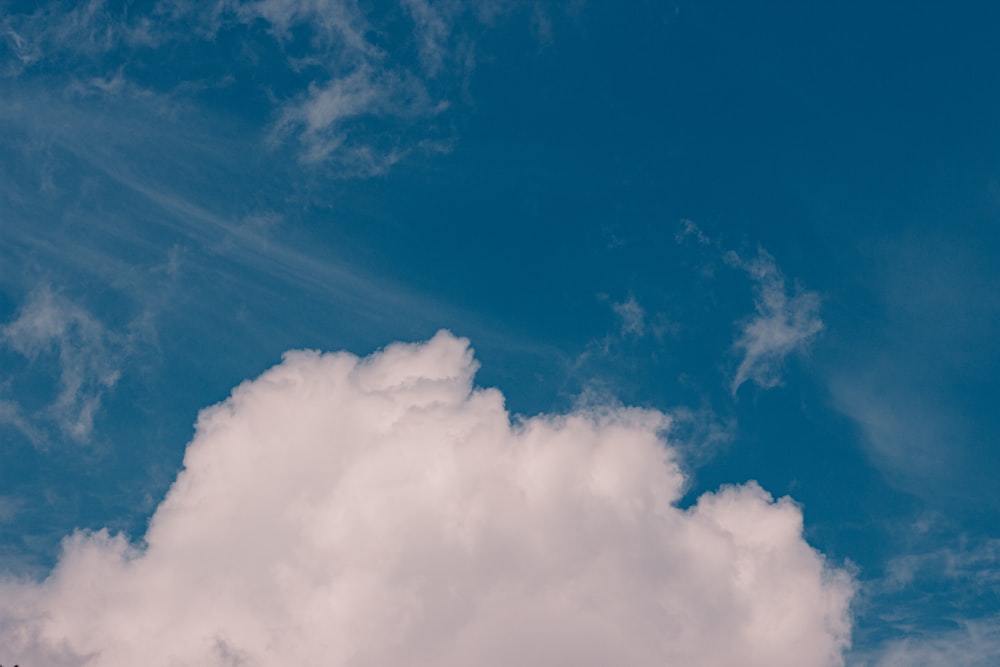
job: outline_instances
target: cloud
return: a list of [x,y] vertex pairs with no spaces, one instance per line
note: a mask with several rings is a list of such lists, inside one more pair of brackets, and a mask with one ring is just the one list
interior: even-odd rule
[[[58,391],[53,401],[40,415],[56,422],[63,434],[79,442],[88,440],[92,431],[94,419],[105,393],[113,388],[121,375],[117,358],[124,342],[87,311],[45,286],[31,293],[14,321],[0,327],[0,344],[33,361],[53,355],[58,361]],[[39,443],[41,433],[32,425],[16,402],[3,400],[0,404],[0,420],[14,425],[34,442]]]
[[[219,0],[210,3],[185,0],[167,0],[143,6],[92,0],[82,3],[55,0],[29,12],[9,8],[0,18],[0,76],[28,79],[72,96],[131,96],[169,99],[169,105],[197,104],[200,93],[208,89],[241,88],[240,115],[256,124],[272,149],[292,147],[303,164],[335,177],[363,177],[381,174],[412,153],[431,154],[449,151],[454,142],[454,124],[442,117],[458,98],[469,98],[469,80],[476,58],[476,34],[499,17],[530,9],[531,4],[523,1],[439,2],[408,0],[374,6],[354,0]],[[176,62],[179,55],[197,62],[198,79],[177,80],[189,68]],[[241,47],[238,54],[220,53],[234,39]]]
[[911,584],[917,578],[935,577],[953,581],[962,580],[972,585],[968,588],[982,594],[984,589],[993,588],[1000,592],[1000,539],[988,539],[979,543],[944,547],[927,552],[901,555],[893,558],[886,564],[887,576],[886,586],[890,588],[902,588]]
[[791,354],[805,351],[812,340],[824,327],[819,315],[820,299],[817,293],[797,288],[789,295],[784,276],[769,253],[759,248],[757,257],[749,261],[741,259],[735,252],[726,253],[727,262],[746,271],[755,283],[755,301],[756,315],[743,323],[733,347],[743,356],[731,384],[731,391],[735,395],[741,385],[749,380],[764,388],[776,387],[780,382],[785,359]]
[[[927,661],[934,655],[941,665],[946,655],[965,655],[964,660],[955,659],[952,664],[965,665],[973,654],[963,654],[965,646],[991,642],[996,647],[991,651],[980,651],[979,655],[1000,655],[1000,617],[990,614],[1000,603],[1000,538],[966,534],[950,535],[932,535],[925,548],[912,550],[887,560],[882,578],[865,583],[866,616],[878,619],[883,632],[891,632],[895,639],[878,647],[874,652],[900,656],[923,655]],[[897,659],[886,664],[924,664],[917,661],[901,662]]]
[[882,472],[886,480],[893,485],[917,496],[934,498],[939,501],[954,494],[961,487],[962,461],[960,455],[963,441],[968,440],[968,425],[935,396],[927,396],[926,388],[916,381],[908,386],[900,386],[901,372],[895,372],[894,365],[871,361],[865,369],[840,368],[828,374],[828,384],[833,407],[854,421],[863,440],[867,456]]
[[88,0],[84,2],[50,2],[34,6],[31,13],[19,12],[8,6],[3,7],[3,17],[0,21],[0,36],[6,44],[7,58],[0,52],[0,66],[5,76],[17,76],[45,61],[75,55],[94,59],[123,45],[131,47],[155,45],[158,41],[153,29],[154,23],[150,17],[137,12],[120,12],[110,9],[104,0]]
[[995,667],[996,656],[1000,654],[1000,618],[993,618],[963,623],[958,629],[926,634],[886,643],[875,651],[851,663],[851,667]]
[[472,385],[477,366],[467,342],[443,331],[425,344],[395,344],[363,360],[346,353],[289,352],[278,366],[236,388],[228,400],[201,413],[181,471],[138,545],[106,531],[77,533],[65,540],[59,564],[43,582],[4,580],[0,586],[0,659],[47,665],[349,665],[654,665],[671,664],[811,667],[841,665],[850,630],[848,609],[854,583],[803,541],[801,509],[786,497],[775,501],[755,483],[723,487],[684,511],[675,505],[685,485],[671,446],[661,439],[670,419],[657,411],[621,408],[581,410],[570,414],[510,421],[501,393]]
[[5,424],[11,426],[20,432],[35,446],[40,446],[44,444],[45,438],[41,430],[35,426],[29,418],[24,413],[24,411],[20,404],[15,401],[0,399],[0,424]]
[[357,3],[341,1],[307,2],[265,0],[257,3],[234,4],[235,15],[247,23],[262,19],[270,23],[281,39],[293,29],[306,26],[318,36],[314,41],[317,46],[307,59],[314,73],[306,89],[281,103],[270,137],[279,143],[293,137],[301,147],[300,157],[305,164],[330,164],[338,175],[367,176],[385,172],[412,150],[434,151],[445,150],[449,140],[426,126],[419,139],[411,143],[400,140],[401,129],[423,120],[432,119],[449,108],[447,98],[453,87],[448,81],[463,76],[464,60],[454,60],[448,40],[463,9],[459,4],[432,4],[422,0],[403,0],[402,7],[411,20],[409,39],[415,42],[416,62],[409,62],[405,40],[390,49],[365,37],[375,29]]
[[432,76],[440,72],[444,62],[449,56],[447,44],[451,32],[455,14],[461,9],[461,5],[454,3],[441,3],[433,4],[427,0],[402,0],[402,4],[410,14],[415,24],[417,42],[423,68]]
[[645,332],[645,311],[637,301],[634,296],[630,294],[628,298],[623,302],[612,302],[611,307],[621,320],[620,325],[621,336],[625,336],[631,335],[638,338],[643,336]]
[[688,219],[682,219],[680,223],[680,229],[675,235],[675,239],[677,243],[683,243],[689,238],[693,238],[701,245],[714,245],[713,240],[695,223]]
[[857,304],[838,322],[839,353],[828,360],[824,373],[835,408],[856,423],[864,451],[891,484],[939,508],[956,502],[966,506],[999,506],[1000,487],[992,483],[992,473],[1000,462],[992,446],[999,423],[990,397],[1000,390],[994,370],[1000,360],[1000,347],[984,343],[1000,336],[1000,276],[995,269],[995,246],[985,240],[930,232],[916,228],[865,245],[860,265],[866,269],[855,281],[870,288],[869,294],[855,293]]
[[[405,125],[417,119],[431,117],[448,107],[444,101],[434,102],[427,85],[442,66],[446,53],[445,40],[451,27],[445,16],[424,2],[402,2],[412,20],[411,37],[418,41],[422,67],[405,64],[405,47],[398,43],[390,50],[366,37],[378,29],[358,4],[349,0],[262,0],[258,2],[220,2],[208,19],[200,8],[188,10],[198,14],[212,37],[231,20],[250,26],[263,20],[279,45],[288,48],[288,64],[292,70],[308,74],[306,88],[279,102],[276,120],[269,135],[272,142],[280,143],[292,138],[300,144],[302,161],[308,164],[330,164],[340,175],[365,176],[384,172],[414,147],[399,140],[399,131],[386,132],[386,125]],[[309,49],[303,55],[294,43],[301,33],[310,34]]]
[[[254,119],[271,118],[263,134],[275,145],[296,144],[302,163],[327,166],[336,176],[366,176],[383,172],[411,152],[439,152],[451,146],[450,125],[431,122],[450,106],[449,99],[465,88],[474,46],[468,28],[481,18],[476,4],[433,3],[422,0],[402,0],[398,7],[372,8],[351,0],[221,0],[211,3],[170,0],[146,7],[110,5],[102,0],[81,3],[53,1],[29,13],[9,10],[0,22],[0,73],[9,77],[32,77],[71,93],[165,95],[179,101],[196,99],[198,91],[253,80],[257,90],[244,105]],[[172,59],[181,52],[199,61],[199,80],[177,81],[178,69]],[[219,57],[220,42],[236,38],[243,46],[239,57]],[[162,67],[160,83],[148,76]],[[163,46],[164,57],[149,57]],[[254,98],[266,107],[251,109]]]
[[[272,139],[279,142],[289,136],[296,136],[302,148],[301,158],[306,164],[334,163],[340,173],[359,176],[375,175],[384,172],[411,150],[398,144],[374,145],[372,136],[354,131],[354,125],[367,118],[409,119],[434,116],[448,107],[446,103],[433,104],[422,80],[406,72],[379,72],[366,65],[342,77],[336,77],[321,85],[311,84],[307,92],[284,106],[272,132]],[[356,135],[364,135],[364,140],[358,140]]]
[[18,513],[21,507],[21,502],[16,497],[0,495],[0,525],[11,521]]
[[1,24],[8,53],[23,66],[29,66],[45,57],[48,48],[58,48],[62,39],[77,38],[64,45],[85,53],[110,49],[109,34],[99,30],[95,24],[102,9],[103,2],[93,0],[71,9],[65,8],[53,3],[36,7],[32,13],[18,13],[5,6],[5,15]]

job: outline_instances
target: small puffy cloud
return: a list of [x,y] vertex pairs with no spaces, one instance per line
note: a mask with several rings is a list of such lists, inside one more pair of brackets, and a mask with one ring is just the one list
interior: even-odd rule
[[789,293],[784,276],[769,253],[760,248],[756,257],[749,261],[741,259],[735,252],[726,253],[727,262],[746,271],[754,282],[756,315],[742,323],[733,348],[743,356],[731,384],[731,391],[735,395],[741,385],[749,380],[764,388],[776,387],[780,382],[785,359],[791,354],[804,351],[824,326],[819,314],[820,300],[818,293],[796,289]]
[[[56,422],[63,434],[77,441],[86,441],[91,434],[94,419],[105,393],[117,384],[120,374],[118,359],[122,341],[86,310],[48,288],[42,287],[31,293],[16,318],[0,328],[0,344],[34,362],[42,357],[52,357],[58,361],[58,391],[52,403],[41,414]],[[18,427],[33,441],[39,441],[39,432],[33,427],[16,402],[0,402],[0,420]]]
[[842,664],[850,629],[848,610],[854,583],[803,541],[801,508],[787,498],[775,500],[753,482],[705,494],[688,510],[676,507],[686,481],[663,434],[671,420],[657,411],[622,408],[582,409],[570,414],[511,421],[499,391],[474,387],[475,362],[467,341],[442,332],[424,344],[395,344],[365,359],[345,353],[289,352],[281,364],[236,388],[228,400],[201,413],[181,471],[138,545],[104,531],[72,535],[51,575],[42,582],[0,581],[0,660],[24,664],[116,667],[184,665],[398,665],[435,667],[665,665],[768,667],[830,667]]

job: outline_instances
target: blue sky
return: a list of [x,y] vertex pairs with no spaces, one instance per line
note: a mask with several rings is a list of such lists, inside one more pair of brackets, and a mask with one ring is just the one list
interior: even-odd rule
[[680,507],[721,486],[754,480],[776,497],[789,495],[801,506],[807,543],[855,581],[846,665],[987,665],[1000,653],[1000,452],[996,445],[1000,318],[1000,124],[1000,55],[993,38],[1000,12],[988,3],[840,4],[608,2],[262,0],[261,2],[0,2],[0,572],[41,582],[60,559],[60,542],[76,529],[121,531],[137,543],[181,468],[198,414],[296,349],[345,350],[364,356],[395,341],[422,341],[444,328],[470,340],[480,366],[475,383],[501,390],[511,414],[527,416],[637,405],[673,416],[667,436],[687,473]]

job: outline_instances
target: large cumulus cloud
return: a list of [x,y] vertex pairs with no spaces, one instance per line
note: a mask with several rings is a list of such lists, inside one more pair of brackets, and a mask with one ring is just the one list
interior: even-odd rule
[[476,365],[467,341],[443,332],[424,344],[395,345],[364,359],[345,353],[292,352],[278,365],[201,414],[180,475],[151,520],[144,542],[136,544],[103,531],[70,536],[57,566],[45,581],[0,583],[0,661],[33,665],[141,666],[288,665],[447,667],[658,665],[803,667],[840,665],[849,634],[848,606],[853,582],[803,541],[801,510],[789,499],[774,500],[756,484],[725,487],[685,511],[676,506],[685,480],[663,435],[669,418],[650,410],[612,409],[511,421],[498,390],[473,388]]

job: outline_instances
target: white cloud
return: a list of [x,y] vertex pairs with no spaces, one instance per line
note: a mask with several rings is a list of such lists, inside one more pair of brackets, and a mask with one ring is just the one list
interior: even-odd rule
[[0,582],[0,660],[30,664],[117,667],[183,665],[395,665],[448,667],[526,665],[663,665],[803,667],[841,665],[850,629],[848,609],[854,583],[803,541],[801,509],[786,497],[775,501],[754,482],[706,494],[687,511],[675,506],[685,484],[672,447],[661,439],[670,419],[656,411],[607,407],[511,422],[499,391],[472,387],[476,364],[466,341],[443,332],[425,344],[394,345],[363,360],[346,353],[290,352],[281,364],[235,389],[228,401],[203,411],[177,480],[156,512],[141,547],[106,532],[78,533],[66,540],[58,565],[44,582]]
[[824,327],[819,315],[820,301],[818,293],[796,289],[789,295],[784,277],[771,255],[760,249],[756,258],[746,261],[733,252],[727,254],[726,261],[745,270],[755,282],[755,316],[742,323],[734,348],[743,356],[731,384],[731,391],[735,395],[741,385],[749,380],[764,388],[776,387],[781,381],[781,375],[785,359],[791,354],[804,351],[812,340]]
[[[0,327],[0,343],[32,361],[45,356],[55,356],[58,360],[58,392],[53,402],[44,410],[43,415],[55,421],[64,435],[78,441],[86,441],[91,433],[95,416],[105,393],[114,387],[120,375],[116,354],[120,353],[121,341],[100,322],[84,309],[43,286],[31,294],[14,321]],[[16,426],[35,442],[39,442],[39,431],[32,426],[16,402],[6,401],[0,407],[0,419]]]

